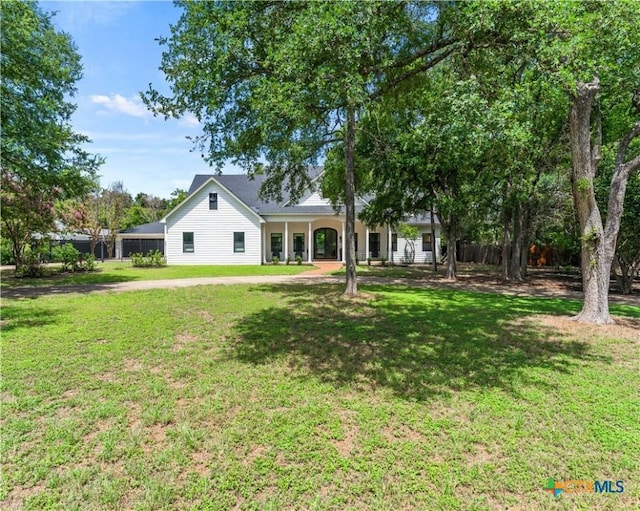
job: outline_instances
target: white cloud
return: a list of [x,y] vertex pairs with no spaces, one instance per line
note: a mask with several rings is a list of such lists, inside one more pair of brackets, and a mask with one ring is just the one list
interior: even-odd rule
[[137,96],[133,96],[129,99],[119,94],[115,94],[110,96],[100,95],[94,95],[90,96],[92,103],[101,105],[112,111],[144,119],[152,117],[152,113],[148,110]]
[[81,30],[90,30],[92,25],[108,26],[114,24],[122,17],[126,15],[135,6],[135,2],[104,2],[106,1],[92,2],[85,1],[81,2],[46,2],[45,7],[59,12],[54,18],[54,22],[63,29],[70,32]]
[[187,115],[181,118],[179,122],[179,125],[183,127],[197,127],[201,124],[200,123],[196,117],[192,114],[187,114]]

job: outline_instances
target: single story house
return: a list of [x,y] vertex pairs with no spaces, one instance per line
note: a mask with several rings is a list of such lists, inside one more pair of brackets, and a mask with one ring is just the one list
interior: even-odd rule
[[[322,172],[322,167],[310,167],[311,186],[297,203],[292,203],[285,195],[282,202],[264,201],[259,198],[259,190],[266,177],[259,175],[252,178],[245,175],[196,175],[189,190],[187,198],[160,221],[164,228],[164,252],[169,265],[208,264],[263,264],[271,262],[275,256],[284,261],[288,258],[293,261],[300,256],[304,262],[325,261],[344,261],[345,219],[344,211],[336,212],[328,200],[321,196],[317,184]],[[371,228],[356,219],[356,254],[360,261],[386,259],[397,263],[404,262],[427,263],[440,256],[440,222],[435,220],[435,239],[432,239],[430,215],[410,218],[407,223],[418,227],[419,235],[413,244],[402,238],[389,226]],[[147,225],[138,235],[159,240],[159,227]],[[123,257],[126,236],[134,236],[137,232],[121,233]],[[357,199],[356,213],[366,205],[366,199]]]

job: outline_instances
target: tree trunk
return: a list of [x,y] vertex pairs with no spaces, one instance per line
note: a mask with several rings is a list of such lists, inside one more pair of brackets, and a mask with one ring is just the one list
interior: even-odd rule
[[503,197],[503,209],[504,207],[503,216],[503,230],[502,253],[502,275],[503,281],[508,282],[510,281],[510,245],[511,243],[510,236],[511,216],[510,211],[506,203],[508,186],[506,184]]
[[575,207],[579,223],[581,244],[581,265],[584,300],[582,311],[573,319],[585,323],[608,324],[613,322],[609,314],[608,295],[613,250],[608,250],[601,217],[595,197],[593,182],[600,158],[600,141],[596,140],[592,145],[591,136],[591,115],[593,102],[600,89],[598,79],[590,83],[579,83],[576,92],[571,98],[569,121],[573,171],[572,180],[572,189]]
[[455,220],[451,214],[446,223],[445,228],[447,243],[447,255],[445,279],[454,281],[457,280],[456,253],[456,230]]
[[526,278],[528,275],[528,262],[529,248],[531,241],[531,210],[528,206],[524,216],[523,233],[523,237],[520,261],[520,269],[522,278]]
[[511,279],[517,282],[522,282],[521,265],[521,256],[523,236],[522,213],[522,204],[518,201],[515,208],[513,218],[513,223],[514,227],[512,245],[511,249],[510,274]]
[[346,236],[345,256],[346,268],[346,284],[344,295],[352,297],[357,295],[357,282],[355,256],[355,242],[354,238],[355,226],[355,124],[355,113],[352,107],[349,107],[347,114],[347,123],[345,137],[345,175],[346,179],[345,202],[346,226],[345,236]]
[[437,253],[435,232],[434,219],[433,205],[432,204],[430,214],[431,228],[432,250],[432,261],[433,271],[436,272],[438,271]]

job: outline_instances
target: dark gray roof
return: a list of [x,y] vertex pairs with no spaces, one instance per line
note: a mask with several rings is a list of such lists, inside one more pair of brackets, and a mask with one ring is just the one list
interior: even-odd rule
[[[210,179],[214,178],[235,195],[246,205],[258,214],[271,214],[275,213],[286,214],[309,214],[332,215],[337,212],[330,206],[309,206],[287,205],[289,198],[289,194],[283,190],[283,202],[264,201],[259,198],[259,191],[266,178],[263,174],[250,177],[244,174],[226,175],[209,174],[205,175],[197,174],[194,178],[187,195],[191,195]],[[428,212],[424,214],[410,217],[406,223],[413,224],[421,224],[430,223],[430,216]],[[324,167],[309,167],[309,175],[312,181],[321,175]],[[361,211],[362,207],[356,207],[356,215]],[[436,226],[440,223],[436,214]]]
[[[188,192],[189,196],[197,190],[206,182],[211,178],[215,178],[218,182],[228,189],[250,208],[260,214],[279,213],[328,214],[334,214],[333,208],[325,206],[282,206],[289,201],[289,195],[285,189],[282,193],[283,203],[272,201],[264,201],[259,198],[260,188],[266,179],[266,175],[257,175],[250,177],[244,174],[228,175],[199,175],[195,176]],[[312,181],[319,177],[323,171],[323,167],[317,166],[315,167],[309,167],[309,176]]]
[[131,227],[124,230],[119,231],[120,233],[127,234],[164,234],[164,224],[157,222],[148,223]]

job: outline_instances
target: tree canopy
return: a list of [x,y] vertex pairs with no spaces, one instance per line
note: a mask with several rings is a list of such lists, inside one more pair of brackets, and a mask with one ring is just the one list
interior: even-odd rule
[[38,204],[42,211],[49,210],[56,199],[82,195],[93,183],[92,178],[101,162],[100,158],[87,153],[81,146],[89,139],[73,131],[70,119],[76,106],[68,100],[76,91],[75,85],[82,75],[80,57],[70,36],[54,28],[50,15],[42,11],[35,2],[10,1],[0,2],[0,11],[2,18],[0,72],[2,76],[0,97],[2,114],[1,121],[2,150],[0,156],[3,204],[2,233],[11,239],[17,266],[21,264],[23,254],[32,234],[52,226],[53,215],[39,215],[37,222],[33,216],[25,213],[19,205]]

